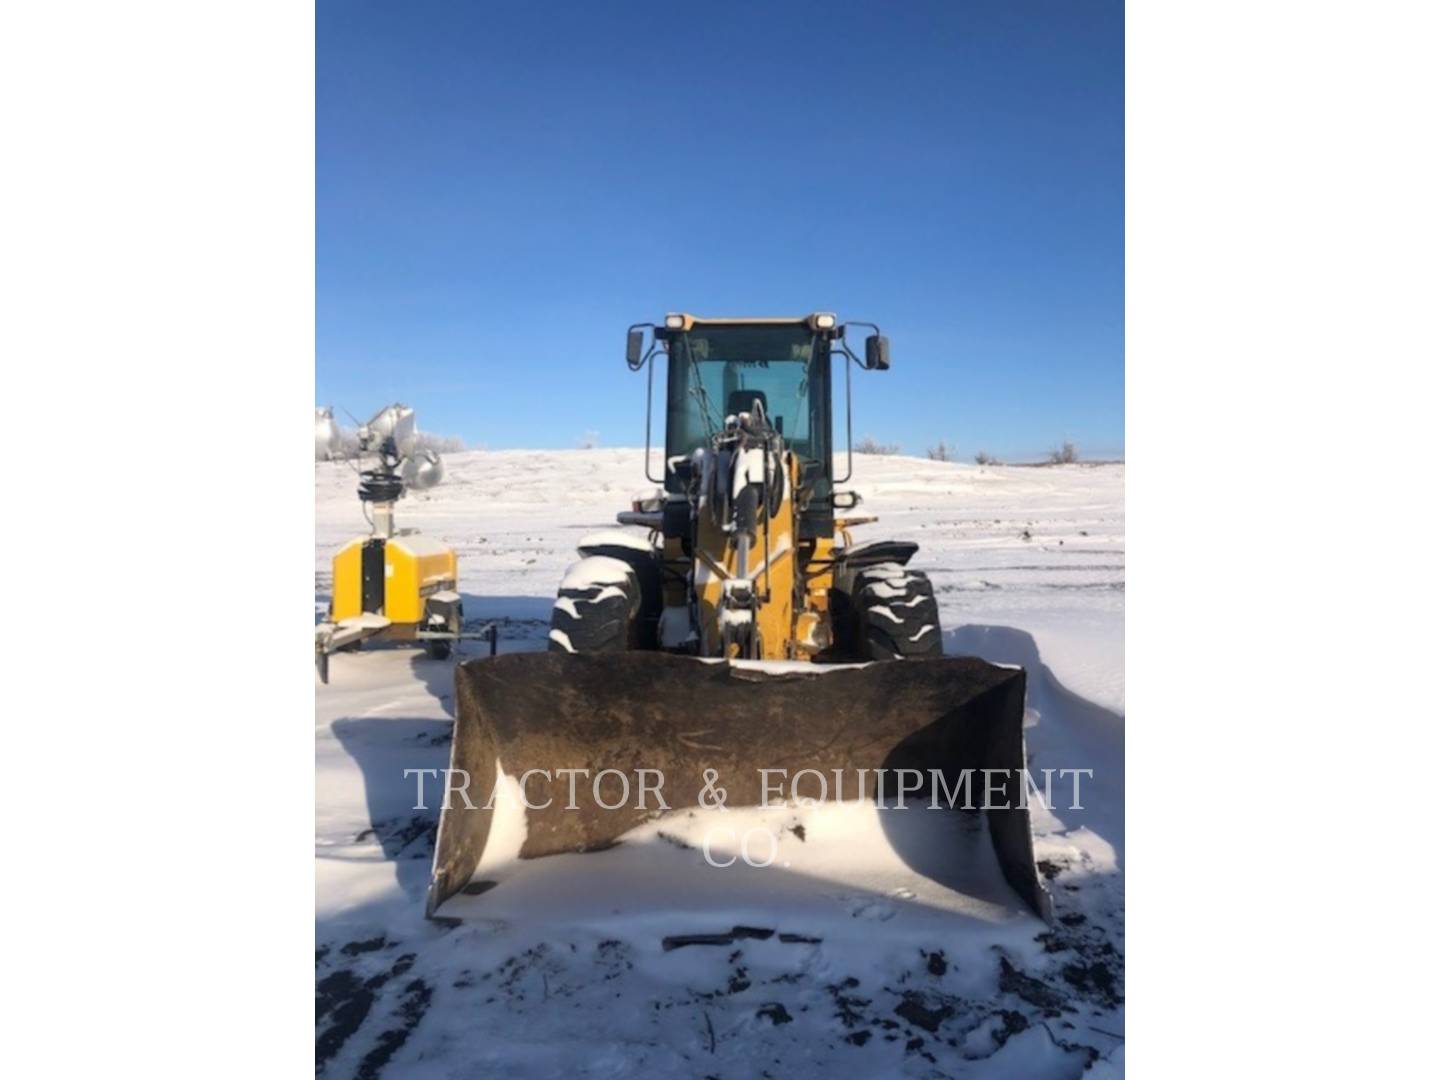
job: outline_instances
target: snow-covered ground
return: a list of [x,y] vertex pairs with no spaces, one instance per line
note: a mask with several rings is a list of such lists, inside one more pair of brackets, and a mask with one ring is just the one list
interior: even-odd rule
[[[448,763],[454,667],[401,647],[334,656],[328,686],[316,685],[317,1056],[327,1076],[578,1075],[806,1076],[840,1068],[858,1075],[1111,1076],[1123,1071],[1123,466],[987,467],[862,455],[853,485],[880,523],[859,527],[856,539],[914,539],[937,590],[948,652],[1025,665],[1030,674],[1027,719],[1031,768],[1087,768],[1079,811],[1057,781],[1054,812],[1036,812],[1037,853],[1057,906],[1052,928],[1028,915],[995,875],[968,819],[884,820],[867,804],[732,812],[728,820],[762,824],[779,838],[779,860],[769,869],[709,868],[694,845],[707,822],[676,816],[647,826],[610,851],[508,864],[488,856],[482,871],[502,886],[446,905],[447,923],[422,918],[439,788],[427,783],[426,811],[415,810],[416,782],[403,771]],[[551,599],[582,535],[607,527],[645,483],[640,450],[476,452],[447,456],[444,484],[401,501],[396,518],[457,548],[467,621],[500,620],[503,651],[544,649]],[[342,464],[317,464],[316,605],[328,601],[330,552],[365,527],[351,469]],[[893,854],[898,835],[916,850],[978,853],[968,875]],[[664,948],[666,936],[720,933],[749,926],[729,944]]]

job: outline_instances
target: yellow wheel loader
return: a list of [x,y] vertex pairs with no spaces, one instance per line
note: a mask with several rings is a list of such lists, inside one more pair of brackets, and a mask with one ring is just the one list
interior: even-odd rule
[[[547,654],[513,654],[457,667],[457,721],[428,902],[429,914],[469,883],[482,856],[505,777],[523,778],[525,832],[520,858],[604,848],[657,813],[653,806],[616,805],[615,775],[659,774],[669,807],[682,812],[721,786],[731,805],[768,805],[765,776],[808,769],[835,779],[834,791],[902,801],[915,776],[942,781],[948,793],[981,771],[991,785],[983,810],[1001,872],[1025,904],[1046,918],[1050,902],[1034,866],[1024,769],[1024,671],[945,656],[934,591],[926,575],[907,566],[919,545],[894,541],[855,543],[850,530],[877,519],[853,515],[860,495],[837,488],[851,477],[850,365],[881,372],[889,368],[889,341],[870,323],[841,324],[831,313],[795,318],[706,319],[683,313],[628,329],[627,366],[647,372],[646,478],[660,487],[617,515],[617,523],[649,532],[610,530],[585,538],[554,602]],[[664,469],[653,476],[649,441],[656,370],[664,362]],[[845,474],[836,476],[831,379],[837,363],[845,372]],[[569,776],[569,799],[539,805],[539,784]],[[847,345],[847,330],[868,328],[862,358]],[[573,778],[608,774],[610,786],[576,787]]]

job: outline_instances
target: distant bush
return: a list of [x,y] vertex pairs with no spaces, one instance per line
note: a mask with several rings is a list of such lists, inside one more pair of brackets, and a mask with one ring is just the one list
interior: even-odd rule
[[1072,442],[1066,440],[1059,448],[1051,451],[1048,459],[1050,464],[1065,464],[1076,463],[1079,459],[1078,450]]
[[884,456],[891,456],[900,454],[900,445],[891,443],[884,444],[880,443],[871,436],[866,435],[855,444],[854,448],[857,453]]
[[429,450],[439,453],[453,453],[464,452],[467,448],[467,444],[462,438],[453,436],[441,436],[417,431],[416,438],[417,449]]
[[946,443],[942,440],[934,446],[927,448],[926,455],[931,460],[948,462],[959,460],[959,454],[955,447]]
[[[442,436],[429,433],[417,432],[415,438],[416,450],[429,450],[438,453],[456,453],[463,452],[470,448],[463,438],[452,436]],[[361,453],[357,431],[353,428],[340,428],[340,447],[334,457],[351,459],[355,458]]]
[[1002,463],[999,460],[984,450],[980,450],[974,456],[975,463],[982,466],[989,465],[998,465]]
[[581,449],[586,450],[598,448],[600,444],[600,436],[599,431],[585,431],[577,440],[577,446]]

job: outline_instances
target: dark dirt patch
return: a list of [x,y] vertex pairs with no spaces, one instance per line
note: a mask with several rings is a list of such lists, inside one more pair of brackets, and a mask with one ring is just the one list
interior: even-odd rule
[[366,1020],[374,1004],[376,993],[388,976],[382,975],[363,983],[353,971],[341,970],[331,974],[317,984],[316,1011],[317,1026],[328,1017],[330,1024],[317,1036],[315,1056],[317,1071],[331,1060]]
[[[552,952],[547,944],[542,943],[516,956],[512,956],[499,965],[495,973],[498,977],[497,986],[511,999],[525,1000],[528,996],[522,988],[522,984],[533,969],[543,967]],[[548,999],[549,993],[548,980],[542,969],[541,974],[543,993]]]
[[1041,980],[1021,972],[1002,956],[1000,960],[1001,973],[999,979],[999,987],[1002,992],[1012,994],[1043,1011],[1047,1016],[1058,1017],[1062,1011],[1071,1008],[1066,994]]
[[759,940],[767,940],[775,934],[774,929],[743,926],[736,926],[732,928],[732,933],[735,938],[743,938]]
[[801,842],[805,842],[806,836],[806,831],[803,824],[797,824],[793,826],[788,830],[795,835]]
[[859,980],[853,977],[848,977],[839,983],[827,985],[826,989],[831,995],[836,1007],[835,1015],[847,1029],[853,1029],[865,1020],[864,1007],[870,1005],[870,999],[847,993],[859,986]]
[[[318,1030],[327,1019],[329,1024],[317,1035],[316,1048],[317,1069],[330,1060],[367,1019],[379,993],[390,980],[404,975],[414,964],[416,954],[406,954],[397,958],[389,970],[363,980],[355,971],[343,968],[316,982],[316,1021]],[[383,937],[351,943],[341,950],[349,956],[376,951],[387,944]]]
[[[372,827],[357,834],[354,842],[359,843],[373,838],[379,843],[387,858],[429,859],[432,855],[439,818],[417,817],[395,818],[372,822]],[[424,843],[416,843],[423,839]]]
[[423,980],[415,979],[405,987],[395,1015],[399,1025],[387,1029],[378,1036],[375,1045],[362,1060],[356,1075],[359,1080],[376,1080],[381,1070],[404,1044],[427,1010],[432,996],[432,990]]
[[[767,940],[775,935],[775,929],[740,926],[734,926],[729,932],[719,933],[704,933],[666,936],[662,940],[662,949],[667,952],[679,948],[694,945],[720,946],[733,944],[737,939]],[[781,934],[781,941],[794,936]]]
[[757,1017],[768,1019],[776,1026],[793,1022],[793,1018],[782,1003],[769,1003],[757,1009]]
[[908,1023],[932,1033],[937,1032],[941,1024],[955,1014],[955,1008],[949,1004],[942,1004],[937,1007],[929,1007],[918,994],[907,993],[894,1012]]
[[597,961],[605,971],[603,977],[606,982],[619,977],[633,969],[634,965],[630,958],[631,948],[617,939],[606,939],[598,944],[596,948]]
[[1060,916],[1057,927],[1036,936],[1047,953],[1073,953],[1075,958],[1060,968],[1060,977],[1083,999],[1106,1008],[1113,1008],[1123,1003],[1123,954],[1116,948],[1103,924],[1094,922],[1081,912]]
[[939,977],[945,975],[949,969],[943,949],[926,954],[928,972],[933,976]]
[[748,976],[748,970],[740,966],[730,977],[727,986],[727,993],[731,995],[742,992],[750,987],[751,982]]
[[991,1034],[997,1045],[997,1049],[1004,1046],[1011,1037],[1028,1029],[1030,1025],[1028,1018],[1020,1012],[1011,1010],[1004,1010],[999,1015],[1001,1026]]
[[388,943],[384,934],[371,939],[350,942],[341,947],[341,954],[352,958],[367,953],[379,951],[385,948]]
[[343,1005],[362,986],[361,981],[352,971],[342,970],[333,973],[316,983],[316,1012],[317,1020],[330,1015]]
[[1115,976],[1107,964],[1098,961],[1085,964],[1067,964],[1061,971],[1062,977],[1079,991],[1091,997],[1099,997],[1105,1003],[1113,1006],[1121,1003]]
[[667,952],[683,947],[695,945],[718,946],[727,946],[733,944],[733,935],[727,934],[696,934],[668,936],[662,939],[662,949]]
[[937,1059],[925,1048],[926,1044],[924,1036],[914,1036],[907,1041],[905,1048],[907,1056],[918,1055],[934,1065]]
[[861,1030],[850,1033],[846,1038],[845,1041],[856,1046],[864,1046],[871,1038],[873,1033],[868,1030]]
[[[393,829],[387,834],[382,834],[381,839],[387,853],[393,850],[397,852],[411,848],[414,844],[414,849],[407,852],[407,857],[429,859],[433,851],[438,824],[437,820],[424,817],[413,817],[406,820],[397,821]],[[415,843],[423,838],[425,842],[421,844]]]

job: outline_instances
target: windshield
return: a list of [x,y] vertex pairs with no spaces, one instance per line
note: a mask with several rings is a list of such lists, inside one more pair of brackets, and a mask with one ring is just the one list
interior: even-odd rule
[[758,397],[770,422],[802,461],[821,461],[826,479],[820,482],[817,494],[828,494],[830,468],[829,421],[829,352],[825,342],[805,325],[744,326],[699,326],[687,332],[673,334],[668,343],[670,363],[667,412],[667,457],[685,455],[709,443],[723,428],[726,415],[749,410]]

